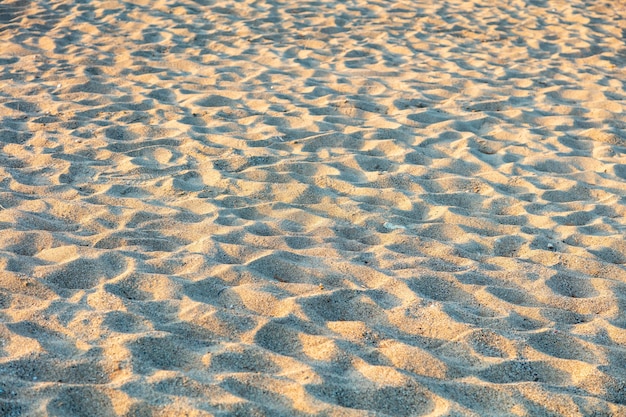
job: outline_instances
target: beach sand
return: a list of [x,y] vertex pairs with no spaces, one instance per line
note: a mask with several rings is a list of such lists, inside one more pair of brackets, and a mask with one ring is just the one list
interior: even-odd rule
[[0,3],[0,416],[154,416],[626,416],[626,5],[625,1],[479,0],[411,1],[101,0],[10,0]]

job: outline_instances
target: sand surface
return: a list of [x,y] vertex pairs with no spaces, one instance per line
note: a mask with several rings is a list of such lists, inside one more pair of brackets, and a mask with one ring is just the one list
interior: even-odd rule
[[80,0],[3,0],[0,4],[0,416],[80,416],[625,416],[626,410],[626,7],[625,1],[459,0],[432,1]]

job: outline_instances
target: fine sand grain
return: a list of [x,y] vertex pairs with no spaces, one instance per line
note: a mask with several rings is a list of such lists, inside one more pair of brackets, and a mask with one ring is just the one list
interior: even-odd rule
[[321,1],[253,0],[3,0],[0,4],[0,417],[208,416],[626,416],[626,7],[624,1],[566,0]]

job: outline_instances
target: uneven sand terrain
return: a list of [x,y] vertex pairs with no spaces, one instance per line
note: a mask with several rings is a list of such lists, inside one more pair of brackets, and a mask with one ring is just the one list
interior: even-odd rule
[[625,416],[626,408],[626,2],[588,0],[298,1],[212,0],[9,0],[0,2],[0,415],[37,417],[296,416]]

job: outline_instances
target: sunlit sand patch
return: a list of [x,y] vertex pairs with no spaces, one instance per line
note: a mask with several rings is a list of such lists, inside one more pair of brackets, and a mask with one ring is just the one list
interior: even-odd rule
[[626,186],[623,47],[624,5],[576,1],[560,4],[520,1],[494,5],[482,0],[398,3],[366,1],[286,4],[257,2],[135,1],[54,2],[10,0],[0,11],[0,414],[78,416],[260,415],[399,416],[437,415],[572,416],[626,415],[624,335],[626,295],[625,194]]

